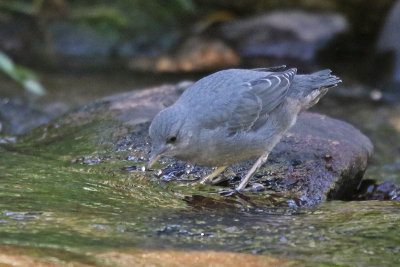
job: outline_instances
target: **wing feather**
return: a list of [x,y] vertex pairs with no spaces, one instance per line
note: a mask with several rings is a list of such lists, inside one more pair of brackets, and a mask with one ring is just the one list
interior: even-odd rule
[[257,122],[261,117],[263,118],[271,112],[280,104],[281,104],[287,93],[293,79],[297,71],[296,69],[289,69],[288,71],[272,73],[267,76],[245,83],[241,85],[247,87],[247,90],[243,91],[234,102],[235,107],[228,121],[228,127],[230,135],[234,134],[241,131],[249,131]]
[[232,113],[228,122],[228,126],[229,134],[232,135],[240,131],[246,131],[250,130],[259,117],[260,113],[262,109],[262,103],[261,99],[250,91],[246,91],[241,94],[241,98],[236,105],[235,109]]

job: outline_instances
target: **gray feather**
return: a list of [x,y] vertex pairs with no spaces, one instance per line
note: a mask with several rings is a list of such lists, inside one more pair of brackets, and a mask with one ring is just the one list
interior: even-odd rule
[[320,71],[307,75],[296,75],[293,81],[292,89],[291,89],[289,95],[297,99],[303,98],[310,94],[315,90],[319,90],[326,93],[326,90],[321,90],[336,86],[336,85],[342,81],[337,77],[333,75],[330,75],[331,71],[331,70],[327,69]]
[[260,117],[264,118],[269,113],[275,109],[282,102],[285,97],[293,79],[296,73],[296,69],[289,69],[288,71],[282,72],[271,73],[267,76],[244,83],[247,88],[234,103],[235,107],[228,123],[228,127],[230,135],[234,134],[241,131],[249,131],[254,125]]
[[282,102],[286,95],[293,79],[296,74],[297,70],[294,68],[281,72],[273,73],[264,78],[258,79],[250,82],[251,87],[251,91],[256,95],[262,100],[262,105],[261,116],[269,113],[273,110]]
[[250,130],[259,117],[262,109],[262,102],[260,98],[250,91],[242,92],[241,98],[237,100],[236,106],[233,113],[228,122],[228,128],[230,135],[232,135],[239,131],[246,131]]
[[252,69],[253,71],[268,72],[272,72],[283,71],[286,67],[286,65],[281,65],[279,66],[268,67],[262,68],[258,68]]

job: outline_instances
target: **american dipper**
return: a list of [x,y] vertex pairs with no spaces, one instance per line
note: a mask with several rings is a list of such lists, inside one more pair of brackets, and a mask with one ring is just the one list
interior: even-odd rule
[[256,69],[232,69],[220,71],[201,79],[188,88],[174,104],[158,113],[152,121],[149,132],[152,142],[152,150],[148,168],[156,162],[160,155],[170,156],[204,166],[219,166],[216,170],[209,175],[201,179],[201,183],[211,183],[213,178],[222,172],[230,165],[257,157],[258,159],[235,189],[241,192],[246,186],[253,175],[267,159],[270,152],[289,128],[295,124],[298,114],[317,103],[322,96],[326,94],[329,88],[335,86],[341,81],[338,77],[330,75],[331,70],[327,69],[306,75],[297,75],[297,70],[293,68],[285,70],[286,66]]

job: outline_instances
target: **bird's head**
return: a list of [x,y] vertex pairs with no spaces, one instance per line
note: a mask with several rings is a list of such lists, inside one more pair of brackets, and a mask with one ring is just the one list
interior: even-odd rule
[[157,114],[153,120],[150,126],[149,133],[151,139],[152,145],[151,156],[148,165],[149,168],[156,162],[161,155],[170,156],[175,156],[181,154],[187,148],[189,141],[189,137],[186,131],[184,131],[183,127],[185,119],[185,114],[181,111],[171,106]]

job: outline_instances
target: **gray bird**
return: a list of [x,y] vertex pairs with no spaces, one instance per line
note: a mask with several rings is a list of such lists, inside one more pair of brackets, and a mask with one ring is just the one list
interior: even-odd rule
[[307,75],[297,75],[297,70],[293,68],[285,70],[286,66],[248,70],[246,69],[232,69],[220,71],[201,79],[188,88],[174,104],[158,113],[152,121],[149,132],[152,142],[152,151],[148,167],[152,166],[161,155],[173,157],[200,165],[218,167],[213,173],[201,179],[201,183],[209,183],[229,166],[233,164],[257,157],[258,159],[237,187],[236,191],[242,191],[246,186],[253,175],[267,160],[269,154],[287,130],[295,124],[298,114],[317,103],[322,96],[326,94],[329,88],[335,86],[341,81],[338,77],[330,75],[331,71],[327,69]]

